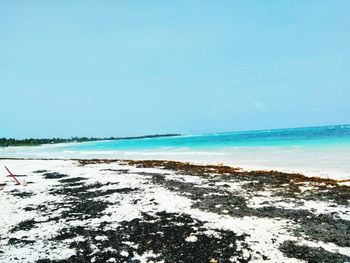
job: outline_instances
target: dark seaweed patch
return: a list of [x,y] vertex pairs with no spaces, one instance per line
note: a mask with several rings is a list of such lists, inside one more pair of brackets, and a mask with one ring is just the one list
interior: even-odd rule
[[316,189],[308,190],[304,192],[304,193],[300,196],[306,200],[313,200],[332,201],[341,205],[349,205],[350,203],[350,188],[347,186],[328,187],[326,186],[318,186]]
[[26,207],[22,210],[27,211],[35,211],[38,209],[35,207],[29,206],[27,207]]
[[23,198],[27,198],[31,197],[35,195],[33,192],[27,191],[20,191],[16,189],[9,192],[14,196]]
[[339,219],[335,219],[329,215],[322,215],[316,216],[310,215],[307,217],[301,217],[300,220],[301,220],[300,225],[294,232],[297,234],[304,234],[308,236],[313,239],[320,240],[324,242],[329,242],[334,243],[340,246],[350,247],[350,221]]
[[114,172],[120,174],[124,174],[129,173],[130,170],[128,169],[102,169],[99,171],[107,171]]
[[[221,262],[229,262],[229,258],[233,256],[239,257],[239,262],[247,262],[248,259],[244,259],[241,251],[237,251],[236,241],[244,241],[244,236],[238,236],[230,231],[216,230],[218,237],[208,236],[200,232],[207,230],[203,226],[203,222],[192,219],[190,216],[182,214],[176,214],[161,212],[156,214],[156,217],[145,214],[143,219],[135,219],[122,225],[118,230],[122,232],[125,239],[139,245],[138,246],[137,252],[142,254],[151,249],[151,250],[160,255],[153,258],[156,261],[163,260],[166,262],[208,262],[213,258]],[[190,234],[194,234],[198,239],[194,242],[186,242],[185,240]]]
[[298,245],[294,242],[290,241],[285,241],[280,247],[280,249],[286,256],[299,259],[304,260],[310,263],[342,263],[350,261],[350,257],[337,253],[332,253],[323,249],[324,248],[318,248],[310,247],[302,245]]
[[19,223],[9,231],[12,233],[22,230],[26,231],[30,230],[35,227],[36,222],[33,220],[27,220],[23,221]]
[[61,217],[68,221],[71,220],[82,220],[90,218],[98,218],[102,216],[102,212],[112,203],[101,201],[97,201],[90,199],[85,199],[87,200],[71,201],[66,205],[70,205],[69,209],[62,212]]
[[33,173],[46,173],[49,171],[45,170],[35,170],[37,171],[33,171]]
[[[80,165],[97,164],[105,163],[106,164],[117,162],[120,164],[127,164],[142,168],[157,168],[171,170],[181,174],[196,176],[207,178],[211,175],[217,176],[213,181],[227,180],[229,179],[241,182],[250,181],[242,188],[249,192],[263,191],[265,190],[272,191],[273,196],[277,196],[285,198],[291,198],[311,200],[320,200],[336,202],[338,204],[349,205],[350,197],[350,186],[341,186],[337,183],[342,182],[336,180],[317,177],[307,177],[300,174],[286,173],[275,171],[243,171],[237,168],[221,165],[198,165],[185,162],[154,160],[111,160],[94,159],[90,160],[78,160]],[[311,186],[313,189],[303,192],[300,190],[300,186]]]
[[43,176],[45,179],[59,179],[67,177],[69,175],[61,174],[56,172],[52,172],[50,173],[44,173]]
[[[54,195],[61,195],[69,197],[78,197],[82,198],[80,199],[97,197],[96,189],[97,189],[103,186],[104,185],[100,183],[97,183],[93,184],[88,184],[90,185],[85,184],[81,184],[81,186],[77,187],[65,187],[67,186],[57,187],[50,190],[50,193]],[[89,191],[92,190],[94,191]]]
[[[229,259],[234,256],[238,262],[248,262],[251,257],[244,257],[242,251],[237,249],[236,245],[236,241],[241,241],[244,247],[248,252],[250,251],[244,243],[245,235],[239,236],[230,231],[217,230],[217,236],[208,236],[202,232],[206,230],[203,226],[203,222],[192,219],[189,215],[160,212],[155,215],[143,214],[143,218],[134,219],[134,220],[121,222],[121,225],[112,230],[109,228],[106,230],[107,223],[102,223],[97,230],[90,229],[80,226],[63,229],[52,241],[59,242],[73,238],[78,236],[83,237],[84,241],[70,242],[70,248],[76,249],[76,254],[68,259],[58,261],[54,261],[47,259],[36,261],[39,263],[50,262],[62,263],[65,262],[89,262],[93,259],[97,262],[106,262],[109,258],[114,258],[119,262],[140,262],[133,259],[136,254],[142,255],[152,250],[157,255],[148,257],[148,261],[182,262],[189,262],[200,263],[215,259],[219,262],[231,262]],[[184,239],[191,235],[195,235],[197,239],[193,242],[188,242]],[[97,236],[102,236],[107,237],[101,240],[97,238]],[[92,245],[98,248],[97,250],[92,250]],[[126,251],[126,255],[120,253]],[[110,247],[110,251],[105,249]]]
[[59,180],[59,182],[64,183],[71,183],[80,182],[86,180],[87,180],[87,178],[81,177],[72,177],[74,178],[63,179]]
[[[253,190],[255,183],[244,184],[251,192],[247,192],[245,196],[238,192],[229,192],[225,188],[215,187],[211,188],[205,187],[201,187],[192,183],[189,183],[176,180],[166,180],[165,176],[161,174],[153,174],[151,179],[152,183],[161,185],[169,189],[187,197],[194,201],[192,207],[211,212],[228,214],[234,217],[254,216],[264,218],[284,219],[293,221],[297,224],[293,232],[296,236],[302,236],[307,235],[309,239],[318,240],[326,242],[331,242],[341,246],[350,246],[350,241],[348,237],[350,236],[350,221],[342,220],[337,218],[333,215],[316,215],[305,209],[288,209],[275,207],[272,203],[268,206],[257,208],[249,208],[246,203],[246,198],[255,193],[257,189],[261,190],[261,184]],[[303,200],[301,199],[293,199],[293,202],[300,202]]]
[[63,195],[69,197],[69,196],[78,198],[82,200],[92,198],[99,197],[112,194],[114,193],[127,194],[133,191],[135,191],[139,189],[137,188],[119,188],[103,190],[99,190],[100,187],[108,185],[109,184],[94,183],[96,184],[83,185],[79,184],[81,185],[78,187],[62,187],[55,189],[53,189],[49,192],[54,195]]
[[[274,200],[266,196],[265,207],[253,208],[248,206],[249,198],[259,196],[261,191],[265,191],[285,202],[302,203],[306,200],[326,201],[349,206],[350,190],[349,186],[339,186],[337,181],[318,178],[308,178],[302,175],[282,173],[271,171],[257,171],[247,172],[224,166],[200,166],[187,163],[160,161],[122,161],[139,167],[155,167],[173,170],[178,174],[199,176],[205,179],[204,185],[191,183],[167,178],[164,174],[136,172],[141,175],[145,175],[150,182],[192,199],[194,208],[217,213],[223,213],[236,217],[252,216],[272,218],[276,220],[285,219],[293,223],[293,228],[289,229],[290,234],[307,240],[329,242],[349,248],[350,222],[339,218],[338,213],[317,215],[310,210],[281,208],[275,205]],[[147,260],[171,262],[207,262],[213,258],[220,262],[228,262],[231,256],[235,256],[238,262],[248,262],[251,258],[249,253],[260,254],[256,251],[252,252],[244,242],[244,236],[236,236],[233,232],[216,230],[218,236],[208,236],[204,234],[203,222],[194,220],[187,215],[163,213],[154,215],[146,214],[141,218],[123,222],[114,228],[106,222],[94,229],[87,225],[76,227],[66,227],[51,241],[55,243],[64,240],[77,252],[71,258],[59,261],[43,259],[37,262],[89,262],[93,259],[97,262],[104,262],[113,257],[118,262],[139,262],[132,259],[136,254],[141,255],[151,250],[156,254]],[[63,220],[67,223],[71,220],[83,220],[89,218],[99,218],[110,204],[107,197],[101,201],[94,198],[114,194],[129,194],[140,189],[126,188],[103,190],[101,186],[117,184],[118,183],[100,184],[85,184],[84,180],[70,178],[60,180],[62,186],[50,190],[51,194],[63,196],[65,202],[55,202],[42,208],[48,212],[53,211],[58,208],[64,208],[60,215],[47,221]],[[286,256],[305,260],[309,262],[342,262],[350,260],[341,254],[328,252],[322,249],[298,245],[290,241],[285,241],[280,248]],[[105,163],[117,162],[114,160],[87,160],[80,164]],[[248,252],[248,257],[243,257],[242,250],[235,247],[238,240]],[[242,188],[234,192],[230,191],[230,183],[238,183]],[[194,234],[198,239],[194,242],[186,242],[185,238]],[[83,237],[83,241],[69,242],[69,238]],[[96,237],[105,235],[106,239],[101,240]],[[130,196],[134,203],[140,201]],[[157,205],[155,198],[149,202]],[[115,171],[112,169],[108,171],[120,173],[119,169]],[[261,255],[261,259],[267,259],[266,255]],[[28,211],[36,208],[27,207]],[[121,253],[126,250],[127,255]]]
[[[61,218],[68,220],[81,220],[91,218],[98,218],[102,216],[104,211],[107,207],[113,203],[106,201],[95,200],[94,198],[99,197],[111,195],[116,193],[121,194],[128,194],[139,189],[135,188],[116,188],[104,190],[100,190],[100,187],[110,185],[110,183],[104,184],[99,183],[89,184],[82,184],[80,178],[72,180],[66,181],[68,184],[58,188],[51,189],[50,193],[54,195],[61,195],[65,197],[65,202],[61,204],[55,204],[61,207],[68,208],[61,213]],[[77,180],[78,186],[73,188],[72,184]],[[68,180],[67,178],[62,180]],[[69,182],[73,182],[70,185]]]
[[36,242],[33,240],[23,239],[11,238],[8,240],[8,244],[10,245],[23,244],[32,244]]
[[16,174],[15,177],[27,177],[27,175],[23,174]]

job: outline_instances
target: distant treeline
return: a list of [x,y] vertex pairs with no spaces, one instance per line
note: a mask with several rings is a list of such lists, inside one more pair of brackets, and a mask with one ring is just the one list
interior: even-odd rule
[[0,138],[0,147],[15,146],[35,146],[45,144],[67,143],[72,142],[87,142],[91,141],[112,140],[122,140],[137,139],[148,138],[167,137],[178,136],[181,134],[158,134],[154,135],[137,136],[133,137],[115,137],[101,138],[89,137],[91,138],[85,137],[72,137],[68,139],[59,138],[43,139],[36,139],[32,138],[28,139],[20,139],[20,140],[12,138]]

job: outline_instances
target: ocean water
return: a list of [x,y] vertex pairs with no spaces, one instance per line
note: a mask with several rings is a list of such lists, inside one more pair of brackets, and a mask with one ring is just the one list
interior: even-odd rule
[[93,142],[57,144],[32,147],[14,147],[0,148],[0,157],[5,158],[54,158],[73,159],[77,158],[86,159],[94,158],[111,159],[141,159],[186,161],[207,164],[214,164],[221,163],[249,170],[264,169],[302,173],[306,175],[328,177],[349,180],[350,176],[350,125],[337,125],[318,127],[283,129],[234,132],[197,135],[188,135],[173,137],[166,137]]
[[337,125],[335,126],[329,126],[302,128],[276,129],[270,130],[264,130],[220,133],[197,135],[190,135],[171,137],[165,137],[138,139],[109,141],[102,141],[77,144],[65,145],[66,150],[92,151],[127,150],[151,150],[162,149],[175,150],[179,149],[198,150],[216,150],[231,147],[258,147],[262,146],[267,147],[269,146],[276,147],[280,146],[285,147],[307,147],[338,146],[350,146],[350,125]]

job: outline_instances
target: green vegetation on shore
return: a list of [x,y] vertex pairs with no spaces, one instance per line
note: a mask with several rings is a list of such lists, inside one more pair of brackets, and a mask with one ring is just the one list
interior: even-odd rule
[[59,143],[80,142],[98,141],[105,140],[120,140],[139,139],[148,138],[167,137],[178,136],[181,134],[156,134],[154,135],[150,135],[130,137],[113,137],[101,138],[89,137],[91,138],[85,137],[72,137],[68,139],[60,138],[34,139],[36,138],[24,139],[4,138],[0,138],[0,147],[17,146],[36,146],[44,144],[55,144]]

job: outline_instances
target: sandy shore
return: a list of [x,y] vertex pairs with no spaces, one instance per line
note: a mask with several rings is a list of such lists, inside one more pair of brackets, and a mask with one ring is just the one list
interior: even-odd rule
[[0,192],[0,262],[211,262],[350,262],[350,188],[344,178],[340,181],[279,172],[253,171],[249,172],[225,166],[206,166],[170,161],[66,160],[16,160],[2,159],[1,164],[6,165],[17,175],[18,179],[26,182],[27,186],[15,186],[4,170],[0,173],[6,184]]
[[7,157],[70,159],[117,159],[150,160],[168,160],[188,162],[203,164],[223,164],[242,168],[246,170],[276,170],[291,173],[301,173],[307,176],[315,176],[334,179],[350,179],[350,147],[345,145],[341,146],[307,147],[231,147],[216,149],[176,149],[172,148],[166,149],[136,150],[73,150],[69,148],[73,146],[78,147],[82,147],[85,143],[75,144],[60,144],[46,145],[35,147],[10,147],[0,148],[0,156]]

